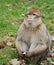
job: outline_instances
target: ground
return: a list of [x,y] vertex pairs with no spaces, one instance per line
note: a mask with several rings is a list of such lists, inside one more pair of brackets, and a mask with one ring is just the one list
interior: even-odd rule
[[[24,17],[21,15],[26,12],[27,8],[32,6],[33,7],[40,9],[41,12],[43,17],[42,18],[43,22],[47,25],[48,29],[50,32],[54,30],[54,0],[0,0],[0,40],[6,35],[12,35],[16,36],[17,29],[19,28],[20,24],[19,24],[21,19],[21,21],[22,21]],[[14,58],[17,58],[18,56],[15,50],[15,48],[12,44],[12,46],[8,46],[3,49],[0,50],[0,65],[4,64],[2,63],[7,64],[8,62],[8,61]],[[51,59],[54,61],[54,58]],[[52,45],[53,47],[54,45],[54,44]]]

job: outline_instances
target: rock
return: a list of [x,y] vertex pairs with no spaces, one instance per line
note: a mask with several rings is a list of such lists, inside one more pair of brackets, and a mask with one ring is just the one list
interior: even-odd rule
[[54,48],[52,48],[52,53],[54,50]]
[[54,57],[54,53],[52,53],[52,57]]
[[17,59],[11,59],[13,60],[9,61],[9,64],[12,65],[20,65],[20,61],[17,61]]
[[25,61],[23,60],[19,60],[19,61],[16,59],[11,59],[13,60],[9,61],[9,64],[12,65],[25,65]]
[[51,61],[51,65],[54,65],[54,62]]
[[8,42],[7,41],[7,45],[10,46],[14,43]]

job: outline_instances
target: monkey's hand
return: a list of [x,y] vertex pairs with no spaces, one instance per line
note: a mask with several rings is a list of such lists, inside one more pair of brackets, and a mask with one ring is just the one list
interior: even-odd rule
[[28,51],[26,55],[29,57],[31,57],[32,56],[34,52],[32,51],[33,52]]
[[23,56],[30,57],[32,53],[28,51],[27,51],[23,53]]
[[23,55],[26,56],[27,52],[25,52],[27,51],[23,52]]
[[26,54],[26,52],[25,52],[22,54]]
[[27,51],[19,51],[19,54],[22,56],[27,56]]
[[48,57],[52,57],[52,51],[49,51],[48,53]]

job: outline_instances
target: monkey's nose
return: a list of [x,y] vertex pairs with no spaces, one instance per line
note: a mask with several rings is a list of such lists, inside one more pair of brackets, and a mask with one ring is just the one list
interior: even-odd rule
[[31,25],[31,23],[28,24]]
[[29,19],[28,24],[31,25],[32,20],[31,22]]
[[21,53],[24,53],[22,50]]

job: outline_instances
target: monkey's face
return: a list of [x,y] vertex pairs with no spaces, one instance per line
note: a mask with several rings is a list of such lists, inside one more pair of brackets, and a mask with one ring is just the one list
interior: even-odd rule
[[30,8],[25,15],[25,17],[24,21],[27,26],[34,27],[36,26],[38,22],[37,22],[41,16],[40,11],[39,10],[34,8]]

